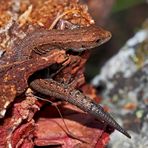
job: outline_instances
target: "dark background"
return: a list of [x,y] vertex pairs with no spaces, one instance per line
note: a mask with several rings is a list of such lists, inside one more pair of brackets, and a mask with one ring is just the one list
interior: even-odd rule
[[117,53],[120,48],[125,44],[127,40],[131,37],[141,28],[142,28],[143,23],[146,19],[148,16],[148,2],[147,4],[145,0],[109,0],[111,1],[105,0],[92,0],[94,1],[88,0],[82,1],[88,4],[89,10],[89,11],[95,20],[96,24],[101,26],[108,30],[112,33],[112,39],[107,43],[103,45],[96,49],[93,49],[90,57],[87,64],[85,73],[87,81],[89,81],[97,74],[98,74],[100,69],[107,60]]

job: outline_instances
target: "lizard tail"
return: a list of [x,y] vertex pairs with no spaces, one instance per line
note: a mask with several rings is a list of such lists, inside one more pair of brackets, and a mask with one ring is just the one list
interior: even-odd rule
[[[91,114],[97,118],[97,119],[102,120],[108,124],[112,127],[125,135],[129,138],[131,138],[131,137],[126,130],[121,127],[113,118],[109,113],[105,112],[103,108],[99,105],[97,104],[88,97],[84,95],[84,94],[77,90],[73,90],[71,93],[71,94],[73,97],[73,99],[71,99],[70,103],[74,104],[78,107],[84,111],[85,111]],[[68,99],[67,101],[69,102]]]

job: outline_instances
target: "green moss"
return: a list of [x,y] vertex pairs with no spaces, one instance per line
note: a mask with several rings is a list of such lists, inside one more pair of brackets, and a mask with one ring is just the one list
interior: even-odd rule
[[112,13],[117,12],[123,10],[138,4],[143,3],[146,1],[144,0],[116,0],[116,2],[114,6],[112,11],[114,12]]
[[141,68],[147,59],[148,57],[148,41],[144,41],[140,46],[141,47],[139,47],[135,50],[135,54],[132,58],[133,62],[137,65],[137,68]]

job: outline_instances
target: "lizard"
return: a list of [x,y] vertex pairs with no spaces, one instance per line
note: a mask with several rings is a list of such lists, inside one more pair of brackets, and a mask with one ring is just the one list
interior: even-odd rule
[[[34,49],[36,48],[33,48],[40,45],[49,44],[51,48],[57,46],[55,47],[66,49],[64,50],[70,49],[75,52],[79,52],[99,46],[107,41],[111,38],[111,33],[102,29],[102,28],[91,25],[93,26],[86,27],[82,27],[80,31],[78,28],[73,29],[71,33],[69,29],[64,30],[62,30],[66,32],[62,34],[60,30],[50,30],[54,32],[51,37],[50,35],[48,40],[48,35],[43,33],[42,31],[41,35],[39,34],[38,39],[41,39],[36,43],[37,40],[34,40],[33,44],[31,41],[31,47]],[[97,118],[99,118],[103,120],[116,129],[125,135],[129,138],[132,138],[107,112],[106,113],[100,105],[98,105],[89,98],[84,95],[79,91],[74,89],[72,90],[73,94],[70,95],[71,89],[68,90],[65,86],[51,79],[47,81],[48,80],[41,79],[37,79],[32,81],[29,85],[31,88],[43,94],[63,99],[67,98],[66,101],[75,105],[84,111],[94,115]],[[62,38],[63,35],[68,35],[68,38]],[[44,41],[43,38],[44,38],[42,35],[43,35],[47,36]],[[20,48],[26,47],[26,46],[22,44]],[[57,37],[55,40],[54,35],[54,33]],[[77,93],[75,92],[79,92],[78,95],[73,95]],[[31,35],[30,42],[33,38]],[[52,41],[53,42],[49,42],[49,39]],[[54,90],[53,92],[51,91]]]
[[[93,115],[98,119],[101,119],[114,128],[125,135],[129,138],[131,138],[131,136],[111,117],[109,113],[105,112],[101,106],[97,104],[88,97],[79,91],[75,89],[71,90],[67,86],[66,89],[64,83],[63,85],[57,82],[52,79],[47,80],[43,79],[34,79],[29,85],[31,88],[40,93],[43,94],[62,99],[76,106],[84,111]],[[65,50],[70,49],[75,52],[82,52],[82,51],[96,47],[104,43],[110,39],[111,37],[111,33],[107,31],[102,30],[102,28],[99,28],[95,26],[94,26],[85,27],[88,29],[86,31],[84,26],[82,29],[78,35],[77,30],[79,29],[73,29],[73,33],[70,37],[71,41],[63,39],[64,40],[58,40],[58,43],[54,38],[54,44],[51,43],[52,46],[65,44],[62,47]],[[81,44],[77,44],[77,36],[80,40]],[[43,43],[41,39],[39,43],[39,44],[43,45]],[[96,33],[100,33],[97,36],[101,38],[96,38],[96,34]],[[83,38],[80,39],[79,36],[81,36],[83,34]],[[61,33],[58,37],[59,37],[63,36],[62,35]],[[34,47],[35,43],[34,44],[33,42],[32,47]],[[69,28],[64,31],[69,31]],[[90,31],[94,33],[90,34]],[[46,40],[48,41],[48,39],[46,36]],[[61,48],[61,47],[60,45],[59,48]],[[44,44],[46,44],[45,41]]]
[[[93,48],[98,46],[104,43],[109,40],[111,36],[110,32],[106,31],[99,27],[94,26],[90,26],[88,27],[84,27],[77,29],[69,30],[71,29],[61,30],[55,30],[57,29],[49,30],[45,30],[43,29],[33,32],[27,36],[17,44],[17,47],[15,44],[14,51],[16,51],[16,52],[13,57],[12,55],[9,59],[17,61],[21,60],[25,60],[29,58],[29,56],[33,50],[36,51],[35,47],[39,47],[43,45],[47,45],[52,48],[61,48],[66,50],[69,49],[76,52],[81,52],[84,50]],[[73,104],[79,107],[83,110],[93,114],[97,115],[97,117],[103,117],[103,115],[106,122],[107,122],[116,129],[123,133],[124,134],[128,137],[130,137],[129,134],[116,123],[113,118],[103,111],[103,109],[100,109],[100,107],[96,107],[96,109],[98,108],[102,111],[100,116],[95,109],[93,113],[93,110],[87,110],[88,105],[86,104],[90,103],[90,99],[85,99],[87,100],[86,102],[84,98],[82,101],[84,103],[82,109],[82,104],[76,101],[73,102]],[[41,85],[42,84],[44,86],[45,83],[42,83],[42,81],[42,79],[39,83],[40,87]],[[71,99],[72,100],[75,100],[73,95],[70,100],[67,100],[69,103]],[[45,92],[39,87],[40,88],[36,91],[40,91],[41,89],[43,94]],[[93,103],[92,108],[96,106],[94,102]],[[51,89],[51,87],[47,87],[46,89]],[[36,85],[32,85],[34,89]],[[6,56],[4,57],[8,57],[10,56]],[[82,97],[85,98],[87,97]]]
[[[84,50],[93,48],[98,46],[109,40],[111,37],[111,33],[99,27],[97,27],[93,25],[90,25],[92,26],[73,29],[59,30],[55,29],[49,30],[43,28],[39,29],[36,29],[25,37],[17,42],[18,43],[15,42],[13,47],[12,48],[11,52],[8,52],[4,53],[0,60],[1,65],[0,70],[0,80],[1,82],[0,87],[1,91],[0,98],[2,101],[0,105],[0,118],[3,118],[5,114],[6,110],[10,103],[14,100],[16,96],[20,95],[25,91],[28,86],[27,82],[27,78],[31,75],[36,71],[47,67],[52,64],[56,63],[58,59],[58,51],[56,51],[55,55],[53,55],[54,60],[52,62],[52,55],[50,55],[50,54],[54,53],[54,50],[49,50],[44,53],[49,53],[48,57],[40,56],[34,59],[32,56],[33,51],[37,52],[39,51],[35,50],[43,45],[48,45],[49,49],[55,48],[62,49],[66,50],[64,52],[60,51],[59,55],[62,56],[62,61],[58,63],[63,63],[66,59],[65,57],[64,59],[65,52],[67,49],[71,49],[78,52]],[[9,89],[9,93],[13,95],[10,95],[10,97],[7,93],[7,89]],[[17,82],[23,82],[22,84]],[[40,63],[41,64],[36,64],[36,63]]]

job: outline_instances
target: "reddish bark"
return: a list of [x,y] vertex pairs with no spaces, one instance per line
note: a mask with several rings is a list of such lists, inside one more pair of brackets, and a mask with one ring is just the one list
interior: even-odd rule
[[[1,26],[0,41],[1,45],[7,54],[4,54],[4,61],[0,60],[1,65],[0,70],[0,79],[1,83],[0,88],[0,102],[1,116],[5,119],[1,119],[0,134],[0,147],[3,148],[8,147],[31,148],[36,145],[41,146],[55,145],[59,144],[62,148],[73,147],[99,147],[99,148],[103,147],[108,143],[110,131],[106,131],[106,127],[103,123],[96,120],[94,118],[75,107],[59,101],[54,102],[57,106],[58,105],[68,128],[79,140],[74,139],[72,135],[67,135],[65,131],[65,126],[57,111],[53,106],[35,98],[35,96],[25,96],[24,93],[28,86],[28,78],[37,71],[56,63],[62,63],[63,69],[53,77],[55,80],[61,83],[71,83],[72,88],[82,89],[85,94],[90,95],[92,99],[97,99],[97,97],[94,89],[85,84],[84,72],[86,61],[88,60],[90,52],[86,51],[80,55],[79,54],[67,53],[62,50],[53,50],[46,55],[46,59],[44,56],[37,56],[28,55],[28,60],[21,61],[9,60],[13,57],[17,59],[14,55],[18,52],[22,53],[16,49],[16,51],[12,50],[15,44],[19,43],[19,40],[24,38],[31,31],[39,27],[49,28],[56,19],[59,14],[64,14],[62,18],[74,24],[78,24],[81,26],[87,26],[94,23],[94,22],[87,11],[87,7],[78,3],[77,0],[63,0],[65,1],[57,0],[54,1],[48,0],[45,3],[44,0],[35,1],[37,0],[22,1],[18,6],[19,1],[13,4],[11,0],[6,0],[8,1],[1,0],[0,5],[0,10],[2,18],[0,18],[0,28]],[[53,99],[55,101],[57,98],[48,98],[49,100]],[[16,19],[16,13],[19,18]],[[11,19],[16,21],[15,24]],[[4,116],[6,111],[7,111],[5,118]],[[81,140],[86,141],[86,143],[81,141]],[[28,7],[32,5],[32,8]],[[2,9],[4,5],[5,9]],[[7,109],[9,104],[9,110]],[[66,59],[67,61],[63,63]]]

